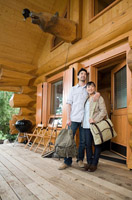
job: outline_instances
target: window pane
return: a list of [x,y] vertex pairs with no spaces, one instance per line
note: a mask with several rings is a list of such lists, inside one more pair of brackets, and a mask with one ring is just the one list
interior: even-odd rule
[[124,67],[116,73],[115,74],[114,80],[115,82],[115,109],[123,108],[127,107],[127,88],[126,73],[126,66]]
[[51,85],[51,114],[58,115],[62,115],[62,110],[63,94],[63,81],[61,80],[57,82],[56,82]]
[[94,0],[94,15],[96,15],[107,7],[112,3],[117,0]]

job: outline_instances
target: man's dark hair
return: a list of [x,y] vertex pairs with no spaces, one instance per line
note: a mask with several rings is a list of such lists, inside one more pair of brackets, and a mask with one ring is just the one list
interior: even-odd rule
[[78,75],[79,75],[81,71],[85,71],[87,75],[87,70],[85,68],[81,68],[78,72],[77,76]]
[[95,88],[96,87],[95,83],[91,81],[90,81],[88,82],[87,82],[86,86],[91,86],[92,84]]

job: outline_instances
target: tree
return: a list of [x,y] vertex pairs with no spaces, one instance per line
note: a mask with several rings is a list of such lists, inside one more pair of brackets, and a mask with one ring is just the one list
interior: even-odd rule
[[10,107],[9,102],[10,99],[13,94],[13,92],[10,92],[0,91],[0,137],[2,138],[6,138],[11,139],[13,136],[10,135],[9,130],[9,121],[11,118],[13,114],[17,114],[19,112],[19,108],[14,108]]

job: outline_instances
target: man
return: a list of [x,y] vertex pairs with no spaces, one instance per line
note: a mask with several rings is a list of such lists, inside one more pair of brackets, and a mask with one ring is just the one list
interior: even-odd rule
[[[69,94],[67,101],[67,124],[69,127],[70,125],[73,132],[73,136],[75,136],[76,132],[76,131],[79,127],[80,144],[79,145],[78,164],[81,168],[84,167],[83,161],[84,157],[84,148],[85,147],[81,146],[83,138],[81,128],[82,130],[81,124],[83,119],[84,113],[84,104],[88,96],[88,94],[86,90],[86,83],[87,73],[86,69],[82,68],[81,68],[78,73],[78,77],[77,75],[79,81],[77,85],[72,87]],[[64,163],[58,168],[61,170],[65,169],[70,166],[71,166],[72,162],[72,158],[70,157],[68,158],[64,158]]]

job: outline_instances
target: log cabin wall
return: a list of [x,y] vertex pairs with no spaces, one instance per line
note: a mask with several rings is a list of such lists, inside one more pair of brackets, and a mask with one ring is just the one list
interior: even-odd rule
[[[80,63],[82,66],[86,67],[89,73],[89,78],[97,83],[97,73],[96,68],[90,67],[93,63],[97,63],[96,59],[100,56],[100,63],[104,61],[107,57],[104,52],[108,51],[109,57],[111,55],[116,58],[117,57],[125,52],[125,60],[127,57],[128,52],[130,49],[129,45],[130,43],[130,39],[132,32],[132,27],[131,23],[132,17],[131,10],[132,6],[132,2],[129,0],[114,1],[113,5],[103,11],[96,16],[92,17],[91,8],[92,4],[91,1],[84,0],[82,5],[82,1],[73,1],[70,2],[70,19],[81,23],[82,28],[81,33],[81,39],[74,44],[70,44],[64,43],[53,51],[50,51],[51,47],[51,42],[52,36],[49,36],[49,38],[38,61],[38,69],[37,73],[38,77],[35,83],[36,84],[42,81],[43,77],[50,76],[53,74],[58,73],[57,71],[65,71],[67,67],[71,68],[75,65]],[[128,167],[131,168],[132,166],[132,153],[131,146],[128,144],[131,143],[130,126],[127,121],[125,125],[130,127],[127,130],[128,134],[124,136],[123,143],[120,143],[128,149],[126,154]],[[102,90],[102,95],[107,99],[109,92],[109,88],[104,89],[106,90]],[[106,100],[107,108],[110,115],[110,104],[108,100]],[[74,86],[77,82],[77,78],[74,74]],[[131,94],[129,94],[128,105],[130,104]],[[117,53],[116,51],[121,48],[125,48],[123,50]],[[63,117],[63,123],[67,122],[66,121],[66,117]],[[127,44],[127,48],[123,47]],[[130,77],[130,69],[128,73]],[[78,5],[81,2],[81,6]],[[82,9],[79,12],[78,9]],[[67,58],[67,63],[65,62]],[[80,22],[79,20],[83,20]],[[129,89],[129,93],[131,93]],[[87,59],[89,62],[88,64]]]
[[[86,57],[86,55],[91,57],[91,53],[94,53],[95,48],[99,47],[104,44],[105,46],[106,42],[108,42],[125,33],[129,32],[131,29],[131,1],[122,0],[117,2],[117,4],[97,18],[91,22],[89,22],[90,18],[90,1],[85,1],[81,1],[82,9],[82,15],[81,13],[82,21],[82,39],[73,45],[70,45],[69,50],[68,60],[68,64],[72,64],[74,62],[78,60],[84,59],[84,54]],[[56,49],[54,51],[50,52],[50,47],[51,37],[53,36],[49,36],[49,39],[43,49],[43,51],[38,61],[38,69],[39,67],[37,74],[39,75],[43,73],[47,73],[49,71],[53,70],[57,67],[62,67],[65,63],[67,53],[68,49],[68,44],[66,43],[63,44]],[[74,7],[73,5],[76,5],[78,1],[73,0],[70,9],[70,13],[75,13]],[[72,16],[69,18],[75,21],[78,22],[79,19],[75,19],[79,17],[79,13],[76,13],[76,15],[70,15]]]
[[[25,29],[24,36],[25,40],[23,44],[20,42],[20,47],[16,54],[13,50],[8,56],[9,59],[3,59],[5,56],[5,51],[1,52],[0,63],[1,74],[0,87],[3,90],[13,91],[17,92],[10,101],[11,106],[21,108],[19,116],[14,116],[12,123],[14,123],[14,118],[20,119],[26,116],[29,120],[30,118],[35,126],[36,122],[36,119],[40,121],[46,122],[49,116],[47,110],[50,103],[50,99],[48,100],[47,95],[49,91],[48,80],[54,78],[54,81],[56,81],[57,74],[62,73],[62,78],[65,83],[65,87],[63,91],[66,99],[68,92],[70,88],[73,76],[68,79],[69,73],[72,74],[68,70],[74,67],[74,86],[77,82],[77,72],[82,66],[87,68],[89,75],[89,79],[95,81],[97,84],[97,67],[93,65],[103,62],[112,55],[115,63],[118,56],[122,59],[122,55],[125,54],[125,58],[131,71],[131,55],[130,51],[132,44],[132,0],[116,0],[110,5],[99,13],[94,16],[93,11],[93,0],[70,0],[58,1],[50,0],[49,3],[44,2],[44,11],[50,7],[49,11],[52,10],[52,14],[59,10],[59,16],[64,16],[66,9],[68,9],[69,15],[69,19],[77,23],[77,40],[73,43],[63,43],[53,50],[51,50],[51,45],[53,36],[47,33],[43,33],[39,28],[27,21],[29,29]],[[129,168],[132,168],[132,133],[128,130],[126,147],[128,152],[127,157],[127,163]],[[47,84],[43,93],[44,102],[38,102],[36,96],[38,84]],[[41,5],[41,0],[34,4],[30,0],[27,6],[31,6],[34,11],[39,12],[43,12]],[[131,92],[129,92],[129,100],[128,117],[129,123],[132,124],[131,109]],[[63,124],[66,124],[66,112],[65,105],[63,105]],[[24,77],[19,79],[10,75],[13,71],[17,72],[17,76]],[[16,7],[22,9],[24,5],[18,3],[16,1]],[[38,110],[42,107],[44,112],[36,112],[36,101]],[[7,8],[8,1],[2,3],[3,8]],[[9,20],[13,28],[15,27],[11,17]],[[23,24],[21,27],[20,31],[27,25]],[[19,20],[19,15],[15,10],[17,18]],[[14,4],[11,4],[10,8],[14,7]],[[28,49],[24,51],[24,45]],[[21,55],[21,49],[25,52]],[[41,115],[41,119],[37,117],[42,113]],[[22,39],[22,35],[20,32],[20,38]],[[118,50],[123,47],[122,51]],[[27,47],[28,41],[30,45]],[[13,46],[12,42],[9,46]],[[129,72],[129,77],[131,74],[130,70]],[[70,84],[66,83],[70,80]],[[24,62],[26,64],[20,64]],[[46,107],[44,109],[42,105]],[[9,10],[10,14],[11,10]],[[5,48],[7,52],[6,46]]]

